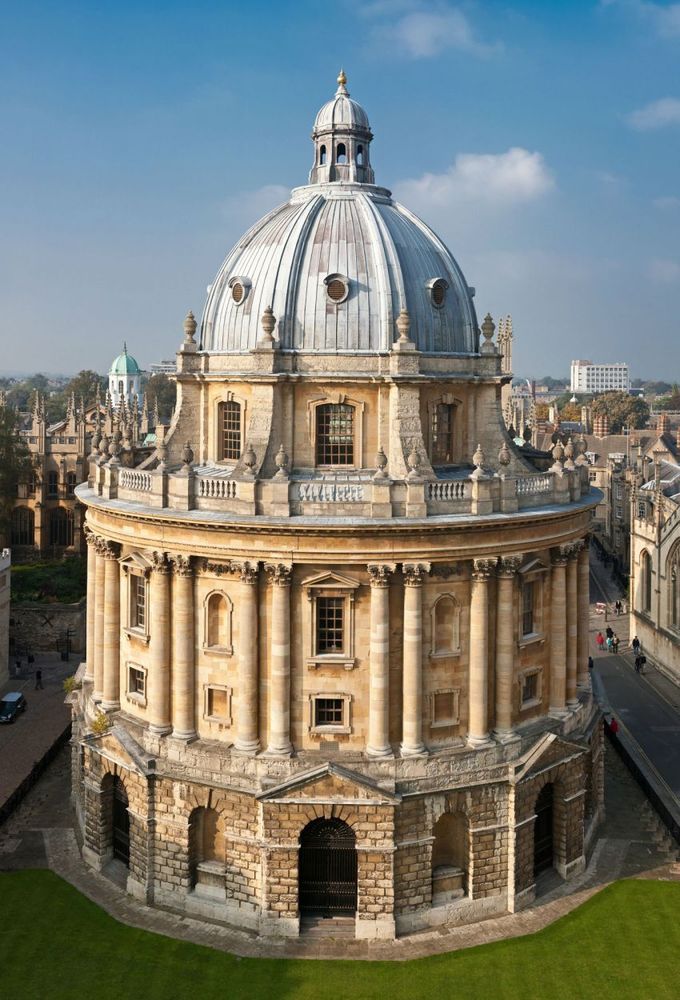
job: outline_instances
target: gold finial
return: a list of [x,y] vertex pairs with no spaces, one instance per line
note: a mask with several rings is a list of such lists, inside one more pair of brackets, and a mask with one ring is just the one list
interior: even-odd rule
[[341,70],[337,78],[338,85],[342,86],[346,85],[347,79],[343,68]]

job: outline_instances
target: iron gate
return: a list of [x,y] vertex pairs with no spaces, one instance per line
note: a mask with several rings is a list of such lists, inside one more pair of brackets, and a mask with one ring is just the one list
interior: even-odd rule
[[538,797],[535,808],[536,812],[534,831],[534,873],[537,874],[552,867],[553,861],[553,787],[551,783],[543,788]]
[[299,866],[299,910],[303,914],[327,917],[355,914],[357,904],[357,856],[354,831],[340,819],[318,819],[311,822],[302,832],[300,839]]
[[130,825],[128,809],[128,798],[121,781],[115,776],[113,790],[112,817],[112,838],[113,856],[128,866],[130,857],[129,838],[129,829]]

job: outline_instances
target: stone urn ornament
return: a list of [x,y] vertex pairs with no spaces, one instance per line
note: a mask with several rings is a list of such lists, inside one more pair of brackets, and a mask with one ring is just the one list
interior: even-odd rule
[[182,460],[186,468],[189,469],[194,461],[194,453],[189,441],[187,441],[184,446],[182,452]]
[[164,470],[166,466],[167,452],[167,445],[163,439],[157,446],[157,452],[159,464],[158,465],[159,469]]
[[376,472],[373,477],[374,480],[380,480],[388,478],[386,469],[388,462],[387,457],[381,445],[376,454],[375,462],[376,466]]
[[511,454],[506,442],[504,440],[498,454],[498,460],[501,467],[500,473],[501,477],[504,477],[511,460]]
[[413,445],[407,457],[406,462],[409,469],[408,478],[411,480],[418,480],[418,471],[420,463],[420,459],[419,454],[415,445]]
[[185,338],[185,343],[194,345],[195,341],[194,338],[197,327],[197,323],[192,311],[190,309],[184,321],[183,327]]
[[563,460],[565,452],[564,448],[561,442],[558,438],[552,450],[553,463],[552,470],[560,473],[563,469]]
[[274,478],[278,480],[287,480],[289,477],[289,457],[285,451],[282,442],[274,458],[277,471]]
[[243,457],[243,464],[245,468],[245,474],[252,479],[254,476],[254,471],[257,461],[256,455],[250,443],[248,446]]
[[575,453],[575,449],[574,442],[570,436],[564,449],[564,454],[565,458],[564,467],[569,470],[573,470],[575,467],[574,459]]

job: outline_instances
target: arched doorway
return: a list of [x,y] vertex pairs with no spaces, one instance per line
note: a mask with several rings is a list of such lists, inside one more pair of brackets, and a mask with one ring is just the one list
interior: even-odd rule
[[300,836],[299,867],[299,908],[301,915],[329,917],[354,915],[357,905],[357,858],[355,834],[349,825],[340,819],[315,819],[305,827]]
[[465,895],[466,889],[469,849],[469,831],[467,818],[463,813],[443,813],[433,828],[432,861],[432,901],[434,906],[452,901]]
[[112,843],[113,857],[129,867],[130,857],[130,824],[128,808],[129,804],[128,797],[122,781],[118,776],[113,776],[112,799]]
[[547,784],[538,795],[535,808],[536,816],[534,828],[534,875],[538,874],[553,867],[553,784]]

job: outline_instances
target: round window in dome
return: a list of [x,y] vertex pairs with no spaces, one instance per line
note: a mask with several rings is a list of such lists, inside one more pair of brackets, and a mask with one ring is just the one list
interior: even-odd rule
[[437,278],[428,283],[432,305],[433,304],[436,308],[442,308],[445,303],[448,284],[443,278]]
[[250,289],[250,283],[249,279],[239,276],[233,276],[228,283],[231,290],[231,297],[235,305],[241,305],[246,299]]
[[343,302],[347,297],[349,293],[349,281],[345,276],[338,274],[332,274],[327,276],[324,280],[327,290],[327,294],[330,301],[336,304]]

